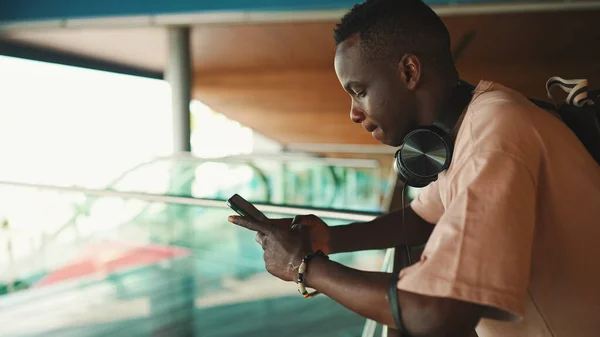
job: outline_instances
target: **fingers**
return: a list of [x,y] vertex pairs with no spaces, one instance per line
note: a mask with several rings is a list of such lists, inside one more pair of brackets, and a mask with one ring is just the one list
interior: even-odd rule
[[316,225],[322,222],[322,220],[314,215],[310,214],[311,215],[298,215],[293,218],[271,219],[266,223],[254,220],[250,217],[232,216],[228,217],[228,221],[239,226],[258,232],[267,233],[275,229],[286,229],[295,230],[302,226],[311,227]]
[[310,215],[299,215],[295,216],[292,222],[292,229],[297,227],[300,226],[306,226],[311,227],[316,225],[323,221],[322,220],[316,216],[312,214],[308,214]]
[[233,216],[229,216],[228,221],[239,226],[244,227],[250,230],[256,231],[264,234],[269,233],[272,229],[269,224],[265,224],[265,223],[254,220],[249,217]]
[[286,229],[290,227],[292,223],[293,218],[283,218],[279,219],[269,219],[268,223],[278,227],[284,228]]

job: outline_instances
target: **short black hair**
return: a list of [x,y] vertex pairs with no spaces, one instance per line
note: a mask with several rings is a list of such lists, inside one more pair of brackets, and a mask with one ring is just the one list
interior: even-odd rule
[[334,38],[337,45],[358,33],[360,40],[360,49],[366,59],[388,59],[397,63],[404,54],[411,53],[417,56],[423,62],[445,70],[455,69],[452,57],[449,32],[441,19],[430,7],[420,0],[366,0],[365,2],[354,6],[341,20],[334,29]]

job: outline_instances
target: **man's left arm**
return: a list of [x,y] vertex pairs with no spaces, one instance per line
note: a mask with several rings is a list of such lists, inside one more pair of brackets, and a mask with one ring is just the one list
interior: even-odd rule
[[[392,275],[388,273],[360,271],[320,257],[316,257],[309,262],[305,276],[307,285],[321,292],[355,313],[396,329],[392,315],[391,306],[388,296],[388,289]],[[398,301],[401,309],[402,323],[411,336],[469,336],[478,322],[485,307],[475,304],[448,298],[434,297],[403,291],[398,291]]]

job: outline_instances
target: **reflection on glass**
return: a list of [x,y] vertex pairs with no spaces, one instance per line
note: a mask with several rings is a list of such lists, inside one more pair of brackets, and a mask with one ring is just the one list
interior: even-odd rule
[[[86,212],[77,213],[66,226],[46,226],[49,212],[58,212],[68,217],[69,211],[87,201],[88,197],[78,193],[54,193],[48,200],[54,200],[53,209],[43,207],[44,199],[36,199],[37,192],[32,189],[21,189],[18,193],[33,200],[28,216],[6,218],[11,223],[0,238],[0,266],[4,295],[0,297],[0,310],[3,314],[3,323],[0,327],[0,336],[156,336],[160,335],[177,336],[355,336],[360,334],[365,320],[322,295],[307,301],[297,294],[295,284],[280,281],[265,272],[261,248],[254,240],[255,233],[228,223],[225,218],[233,212],[226,208],[202,207],[115,198],[96,198]],[[383,251],[371,251],[336,255],[331,258],[346,265],[367,270],[377,270],[382,265]],[[330,225],[339,225],[348,221],[324,219]],[[290,217],[294,215],[267,213],[268,217]],[[10,207],[21,201],[7,200],[5,206]]]
[[[252,202],[343,209],[361,211],[381,211],[381,201],[389,189],[387,177],[383,177],[378,161],[362,159],[325,158],[303,155],[283,155],[255,156],[235,156],[216,159],[206,159],[184,156],[158,158],[135,166],[121,173],[110,182],[104,188],[122,192],[127,192],[225,200],[236,192]],[[50,185],[90,188],[102,188],[74,177],[72,181],[58,181]]]
[[176,157],[160,159],[132,170],[123,175],[109,187],[119,191],[151,193],[163,193],[180,196],[225,200],[236,193],[253,202],[319,207],[365,211],[377,211],[381,209],[381,201],[388,187],[377,161],[371,160],[341,159],[329,159],[303,156],[293,157],[270,157],[251,156],[247,157],[232,157],[215,160],[186,157]]

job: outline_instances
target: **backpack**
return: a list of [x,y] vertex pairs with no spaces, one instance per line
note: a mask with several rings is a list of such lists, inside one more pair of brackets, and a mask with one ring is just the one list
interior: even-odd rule
[[[558,116],[571,130],[579,139],[590,154],[599,165],[600,163],[600,90],[588,91],[588,79],[579,79],[567,80],[556,76],[550,78],[546,83],[546,89],[547,95],[552,103],[530,100],[540,107],[555,112]],[[557,103],[551,94],[551,90],[557,87],[561,89],[568,95],[562,104]]]

